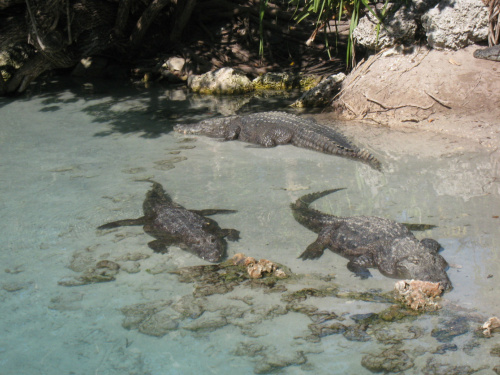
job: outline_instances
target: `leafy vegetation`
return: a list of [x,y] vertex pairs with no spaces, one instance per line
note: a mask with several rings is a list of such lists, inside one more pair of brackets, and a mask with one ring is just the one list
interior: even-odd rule
[[[323,30],[324,34],[326,50],[331,59],[329,43],[327,32],[330,28],[331,22],[333,19],[336,31],[338,35],[337,22],[347,16],[350,20],[346,61],[348,67],[354,65],[354,46],[353,33],[358,23],[361,13],[366,10],[372,13],[375,18],[379,21],[377,27],[377,38],[380,28],[381,22],[386,13],[389,0],[385,0],[385,3],[381,12],[377,13],[372,9],[368,0],[290,0],[290,4],[296,9],[293,19],[297,24],[307,19],[314,17],[316,26],[314,31],[307,42],[308,45],[313,42],[319,32]],[[260,48],[259,52],[261,56],[263,55],[262,26],[263,15],[268,2],[268,0],[260,2]]]

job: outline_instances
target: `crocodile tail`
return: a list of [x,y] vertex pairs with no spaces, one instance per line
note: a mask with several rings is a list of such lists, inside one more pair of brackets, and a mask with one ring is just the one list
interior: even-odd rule
[[358,157],[362,160],[366,161],[367,165],[368,164],[375,169],[379,171],[381,171],[381,162],[372,155],[372,154],[365,150],[360,150],[358,153]]
[[292,212],[295,220],[305,227],[317,233],[323,228],[325,224],[329,224],[338,221],[339,218],[333,215],[326,214],[316,210],[309,208],[309,205],[316,200],[322,197],[337,191],[345,189],[346,188],[340,188],[336,189],[332,189],[305,195],[301,197],[291,204]]
[[346,188],[339,188],[335,189],[331,189],[319,192],[311,193],[298,198],[296,202],[292,203],[292,209],[307,209],[312,202],[332,193],[340,190],[344,190]]

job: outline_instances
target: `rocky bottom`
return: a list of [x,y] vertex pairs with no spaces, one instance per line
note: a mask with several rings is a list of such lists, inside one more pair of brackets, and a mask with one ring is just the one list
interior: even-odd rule
[[[249,357],[255,361],[254,370],[256,374],[270,373],[292,366],[300,366],[305,371],[314,369],[309,357],[317,352],[312,345],[329,336],[338,335],[351,342],[375,342],[379,344],[376,351],[364,353],[360,365],[374,373],[397,373],[409,370],[427,374],[470,374],[487,369],[497,372],[500,367],[478,362],[475,367],[440,362],[436,355],[460,351],[470,357],[482,351],[498,327],[497,318],[492,318],[482,326],[485,319],[456,306],[447,306],[440,298],[443,289],[437,284],[412,280],[398,281],[393,291],[372,290],[361,292],[345,290],[335,283],[334,275],[295,274],[286,266],[262,259],[258,261],[243,254],[236,254],[233,258],[220,264],[183,267],[155,272],[150,269],[145,271],[156,273],[169,273],[176,276],[179,282],[193,285],[192,292],[175,299],[163,299],[129,305],[121,308],[123,328],[156,337],[162,337],[179,332],[202,339],[207,338],[216,330],[232,328],[238,330],[244,340],[236,344],[231,354],[237,357]],[[128,258],[121,257],[116,261],[102,260],[82,271],[80,276],[62,279],[59,284],[67,287],[115,280],[121,270],[132,274],[139,270],[142,256],[129,254]],[[263,338],[266,334],[262,330],[268,323],[285,319],[288,314],[301,314],[304,318],[304,333],[294,336],[289,350],[285,350]],[[345,306],[354,301],[372,302],[374,312],[363,313],[345,311]],[[500,345],[490,347],[491,361],[500,356]],[[425,347],[412,344],[415,339],[431,343]],[[136,268],[130,267],[130,261],[135,262]],[[79,262],[76,256],[74,266]]]

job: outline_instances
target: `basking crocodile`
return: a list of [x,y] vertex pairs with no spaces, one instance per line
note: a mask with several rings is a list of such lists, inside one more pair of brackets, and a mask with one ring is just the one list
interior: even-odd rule
[[295,219],[305,227],[319,234],[317,239],[299,256],[304,260],[320,258],[326,248],[348,259],[347,268],[361,278],[366,278],[371,275],[367,268],[376,268],[387,277],[403,279],[416,279],[425,281],[438,282],[446,289],[451,289],[452,285],[446,273],[448,265],[444,258],[438,253],[440,246],[438,242],[432,239],[424,239],[419,242],[405,224],[382,218],[370,216],[338,217],[320,212],[308,207],[312,202],[328,194],[343,189],[333,189],[306,195],[300,198],[291,206]]
[[329,126],[318,124],[314,120],[302,118],[295,115],[282,112],[264,112],[242,116],[233,116],[206,120],[193,124],[177,124],[173,130],[187,134],[199,134],[226,140],[238,140],[267,147],[273,147],[277,145],[290,144],[299,147],[360,160],[380,171],[382,165],[376,158],[365,150],[361,150],[352,144],[342,135]]
[[169,245],[177,245],[210,262],[218,262],[224,257],[227,244],[224,238],[236,242],[239,238],[239,231],[232,229],[221,229],[216,221],[205,217],[209,215],[220,213],[232,213],[237,212],[232,210],[209,209],[205,210],[189,210],[174,202],[165,192],[161,184],[153,181],[146,180],[153,183],[152,189],[147,193],[143,206],[144,216],[136,219],[128,219],[112,222],[102,225],[97,229],[108,229],[122,226],[143,225],[144,231],[157,239],[147,245],[156,252],[166,253]]
[[495,61],[500,61],[500,45],[496,45],[494,46],[482,49],[475,50],[473,54],[475,58],[485,59]]

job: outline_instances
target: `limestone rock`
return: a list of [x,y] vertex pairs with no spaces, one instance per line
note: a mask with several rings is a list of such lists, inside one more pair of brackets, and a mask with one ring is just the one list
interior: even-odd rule
[[398,43],[413,43],[415,39],[415,35],[417,28],[417,24],[415,20],[416,16],[411,6],[403,6],[392,14],[388,15],[383,22],[383,26],[381,25],[379,30],[378,39],[376,30],[378,21],[370,12],[359,21],[358,25],[354,31],[353,36],[356,40],[357,44],[371,50],[380,49],[391,47]]
[[481,0],[443,0],[435,7],[422,16],[422,25],[425,30],[429,46],[436,49],[451,49],[456,50],[478,42],[487,40],[488,34],[488,9]]
[[231,68],[222,68],[212,72],[208,72],[201,75],[191,75],[188,79],[188,87],[194,92],[205,94],[239,94],[251,91],[253,90],[252,82],[250,80],[245,74]]

